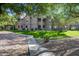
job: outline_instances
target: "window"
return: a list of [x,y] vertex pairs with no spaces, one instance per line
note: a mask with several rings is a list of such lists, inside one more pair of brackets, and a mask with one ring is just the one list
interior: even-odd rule
[[43,25],[43,28],[45,28],[45,25]]
[[26,29],[22,26],[24,25],[21,25],[22,30],[24,30]]
[[19,28],[20,28],[19,24],[18,27]]
[[41,25],[38,25],[38,29],[41,30]]
[[38,18],[38,22],[42,21],[41,20],[41,18]]
[[22,28],[23,28],[22,24],[21,27]]
[[43,21],[44,23],[46,20],[46,18],[44,18]]
[[27,24],[26,27],[27,29]]

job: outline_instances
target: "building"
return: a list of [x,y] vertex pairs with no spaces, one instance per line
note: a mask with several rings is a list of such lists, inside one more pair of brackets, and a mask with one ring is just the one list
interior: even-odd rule
[[48,17],[39,16],[39,17],[30,16],[26,16],[18,20],[18,22],[16,26],[17,29],[20,30],[51,30],[51,19]]
[[77,24],[73,24],[69,25],[69,29],[72,30],[79,30],[79,24],[75,23]]

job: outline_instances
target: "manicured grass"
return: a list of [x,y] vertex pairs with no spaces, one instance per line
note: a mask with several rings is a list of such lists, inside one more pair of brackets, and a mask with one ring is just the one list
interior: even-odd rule
[[79,36],[79,31],[66,31],[68,32],[63,32],[65,35],[70,36]]

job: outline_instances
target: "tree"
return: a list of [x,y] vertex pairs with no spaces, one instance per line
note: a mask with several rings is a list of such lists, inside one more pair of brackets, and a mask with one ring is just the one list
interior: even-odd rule
[[[72,22],[72,18],[76,18],[79,17],[79,10],[78,12],[79,8],[79,4],[74,4],[76,3],[73,4],[69,3],[71,4],[63,3],[64,4],[60,3],[61,4],[54,3],[56,4],[52,3],[40,3],[42,4],[38,3],[26,3],[28,4],[24,3],[17,4],[19,3],[16,4],[0,4],[0,15],[5,14],[3,15],[7,14],[8,15],[10,13],[14,16],[17,16],[14,18],[18,18],[22,13],[27,13],[25,14],[32,16],[30,15],[34,16],[33,15],[37,16],[41,14],[41,15],[50,16],[50,17],[53,21],[53,24],[52,25],[60,26],[64,27],[67,23],[66,22],[71,19]],[[10,12],[9,12],[6,10],[10,10]]]

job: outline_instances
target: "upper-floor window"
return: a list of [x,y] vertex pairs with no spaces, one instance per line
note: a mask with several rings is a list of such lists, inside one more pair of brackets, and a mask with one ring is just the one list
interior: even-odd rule
[[42,21],[41,20],[41,18],[37,18],[38,22]]
[[46,22],[46,18],[45,19],[44,17],[43,22]]

